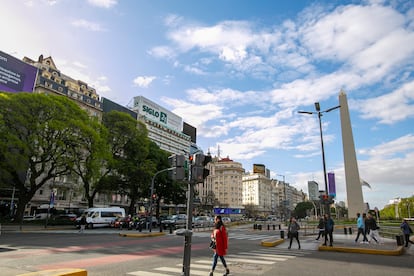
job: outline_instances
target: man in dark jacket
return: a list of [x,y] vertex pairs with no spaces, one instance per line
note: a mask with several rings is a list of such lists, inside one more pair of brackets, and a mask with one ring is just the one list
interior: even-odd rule
[[370,236],[369,243],[370,243],[372,239],[378,244],[379,242],[379,234],[378,230],[379,228],[377,225],[375,218],[370,214],[367,215],[366,226],[369,230],[369,238]]
[[332,218],[331,218],[329,214],[325,214],[325,241],[323,245],[325,246],[327,245],[328,235],[329,237],[329,246],[333,246],[333,238],[334,222]]

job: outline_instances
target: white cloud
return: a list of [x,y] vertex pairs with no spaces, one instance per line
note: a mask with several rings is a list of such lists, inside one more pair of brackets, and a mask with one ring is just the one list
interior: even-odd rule
[[[323,15],[317,20],[313,20],[305,23],[304,27],[300,31],[303,37],[302,41],[315,58],[319,58],[331,60],[346,60],[358,53],[390,33],[404,24],[404,17],[391,8],[373,5],[374,6],[362,6],[348,5],[339,7],[331,13]],[[315,14],[313,18],[319,16]],[[310,10],[312,13],[316,10]]]
[[108,9],[116,5],[118,1],[119,0],[87,0],[87,2],[91,5],[103,8],[107,8]]
[[102,27],[101,26],[99,23],[92,22],[84,19],[78,19],[71,22],[71,25],[91,31],[98,32],[106,31],[106,29]]
[[142,88],[148,88],[149,86],[156,78],[155,76],[137,76],[133,81],[134,85],[135,85]]
[[379,123],[388,124],[392,124],[414,117],[414,80],[405,84],[394,91],[384,95],[364,100],[352,101],[353,107],[361,112],[364,119],[378,119]]
[[171,47],[165,46],[156,46],[158,47],[153,47],[152,49],[148,51],[148,54],[158,58],[165,58],[169,59],[174,57],[175,56],[175,52],[174,51]]

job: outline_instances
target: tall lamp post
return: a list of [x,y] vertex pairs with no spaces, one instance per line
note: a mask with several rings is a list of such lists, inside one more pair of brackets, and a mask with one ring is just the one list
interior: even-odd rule
[[[326,169],[325,154],[324,149],[323,136],[321,118],[323,113],[327,113],[333,110],[340,108],[340,105],[327,109],[323,111],[320,110],[320,106],[319,102],[315,102],[315,107],[316,111],[315,112],[305,111],[298,111],[298,113],[303,114],[318,114],[320,133],[321,146],[322,154],[323,170],[324,174],[325,194],[328,198],[328,191],[327,174]],[[325,206],[327,212],[325,213],[329,214],[330,213],[329,206],[327,203]]]

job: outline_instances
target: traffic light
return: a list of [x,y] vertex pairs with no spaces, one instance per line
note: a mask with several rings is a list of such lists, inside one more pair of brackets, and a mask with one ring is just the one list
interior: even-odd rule
[[319,197],[321,204],[326,205],[330,205],[334,203],[334,197],[331,195],[322,194],[322,195],[319,196]]
[[185,179],[185,156],[183,155],[173,155],[168,158],[169,160],[170,168],[172,168],[169,172],[169,178],[171,178],[173,180],[181,181]]
[[193,163],[191,174],[192,172],[191,179],[197,182],[198,183],[203,182],[205,178],[209,175],[209,170],[204,167],[212,160],[212,159],[210,155],[205,155],[201,153],[196,153],[198,154],[194,154],[190,160],[192,160],[192,165]]

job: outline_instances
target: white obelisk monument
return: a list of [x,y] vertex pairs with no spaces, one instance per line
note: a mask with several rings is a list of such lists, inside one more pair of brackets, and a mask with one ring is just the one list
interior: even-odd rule
[[339,95],[340,113],[342,136],[343,151],[345,171],[345,176],[347,196],[348,218],[356,218],[356,214],[365,212],[365,206],[363,198],[361,181],[360,180],[358,165],[357,161],[353,136],[350,118],[348,106],[347,97],[344,91],[342,89]]

